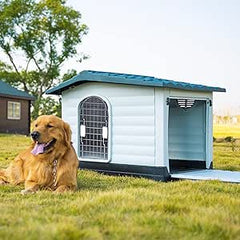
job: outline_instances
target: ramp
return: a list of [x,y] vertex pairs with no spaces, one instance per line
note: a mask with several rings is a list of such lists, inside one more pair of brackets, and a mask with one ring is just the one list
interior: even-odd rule
[[176,179],[182,179],[201,180],[218,180],[224,182],[236,183],[240,183],[240,171],[231,171],[219,170],[206,169],[202,170],[196,170],[180,171],[172,173],[171,174],[171,178]]

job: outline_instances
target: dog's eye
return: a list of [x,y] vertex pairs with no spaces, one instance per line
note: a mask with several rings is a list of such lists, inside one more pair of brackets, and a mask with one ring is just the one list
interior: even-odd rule
[[47,128],[52,128],[53,126],[49,124],[48,123]]
[[38,127],[38,124],[35,124],[35,127]]

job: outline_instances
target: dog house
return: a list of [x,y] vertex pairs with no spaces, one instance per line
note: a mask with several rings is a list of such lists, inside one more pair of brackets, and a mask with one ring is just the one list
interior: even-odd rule
[[159,180],[166,180],[177,172],[199,169],[204,170],[212,168],[212,150],[213,146],[212,123],[212,106],[213,92],[225,92],[225,88],[212,87],[138,75],[93,71],[82,71],[81,73],[69,80],[47,91],[47,94],[53,94],[62,95],[62,118],[71,125],[72,133],[72,141],[80,162],[80,168],[85,168],[112,174],[124,174],[149,177]]

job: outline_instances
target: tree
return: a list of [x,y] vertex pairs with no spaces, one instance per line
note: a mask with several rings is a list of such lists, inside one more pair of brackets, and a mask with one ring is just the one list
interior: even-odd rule
[[[55,100],[44,99],[44,92],[61,81],[61,69],[64,63],[69,59],[75,57],[80,61],[86,57],[78,51],[78,47],[82,40],[83,36],[87,34],[88,29],[86,25],[81,23],[81,13],[66,5],[66,1],[62,0],[0,0],[0,48],[6,57],[0,61],[0,77],[12,85],[22,89],[28,92],[36,97],[32,114],[33,119],[41,112],[47,113],[54,111],[50,106],[54,106]],[[74,73],[72,71],[67,73]]]
[[68,80],[76,75],[77,75],[77,71],[74,69],[69,69],[62,77],[62,81],[64,81]]

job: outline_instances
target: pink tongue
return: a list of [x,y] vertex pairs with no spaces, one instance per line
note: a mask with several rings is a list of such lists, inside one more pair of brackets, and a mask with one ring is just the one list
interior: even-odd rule
[[45,144],[36,143],[32,151],[31,152],[32,154],[37,155],[43,153],[44,153],[44,148]]

